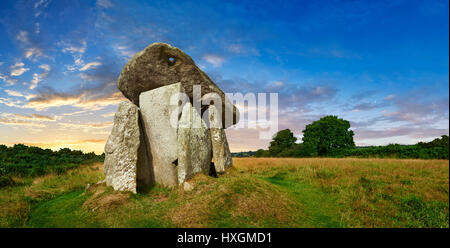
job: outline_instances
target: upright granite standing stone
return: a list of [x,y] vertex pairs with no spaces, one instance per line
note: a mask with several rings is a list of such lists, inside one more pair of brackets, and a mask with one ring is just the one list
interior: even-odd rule
[[105,152],[104,171],[106,175],[106,184],[112,186],[115,190],[136,192],[138,186],[152,185],[151,171],[151,167],[145,147],[145,143],[142,142],[143,137],[139,125],[139,114],[137,106],[129,102],[121,102],[114,118],[114,125],[105,147]]
[[221,126],[220,113],[214,105],[210,105],[208,111],[209,116],[209,120],[212,148],[214,161],[214,165],[217,173],[224,173],[227,168],[232,166],[232,159],[227,140],[226,136],[225,131]]
[[188,102],[184,105],[178,125],[178,181],[180,185],[182,183],[187,179],[191,178],[194,174],[202,173],[208,176],[212,157],[212,150],[210,133],[204,121],[201,117],[199,112]]
[[148,91],[142,93],[139,100],[145,132],[148,140],[150,148],[149,152],[152,156],[153,171],[156,183],[171,187],[178,185],[177,173],[178,159],[178,139],[177,130],[178,120],[175,120],[174,127],[171,123],[171,114],[175,111],[178,106],[171,105],[170,100],[172,95],[183,92],[182,84],[178,83]]
[[149,142],[150,152],[152,155],[153,170],[156,182],[165,186],[175,186],[182,183],[194,175],[199,173],[208,174],[212,157],[212,151],[210,131],[209,131],[197,110],[188,102],[182,106],[171,103],[171,97],[178,93],[184,93],[183,86],[179,83],[161,87],[140,94],[140,106],[143,119],[145,132]]

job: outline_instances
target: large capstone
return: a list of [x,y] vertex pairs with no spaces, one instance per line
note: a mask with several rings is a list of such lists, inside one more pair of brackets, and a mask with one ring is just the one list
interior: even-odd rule
[[144,141],[145,138],[139,124],[140,121],[138,108],[130,102],[121,102],[114,118],[114,125],[110,135],[105,146],[105,151],[104,172],[106,176],[106,184],[112,186],[115,190],[136,192],[137,187],[150,186],[153,182],[151,168],[151,162],[148,156],[145,142]]
[[212,147],[214,162],[215,169],[217,173],[224,173],[227,168],[232,166],[232,159],[227,140],[226,136],[225,131],[220,125],[221,120],[220,113],[215,105],[210,105],[208,110],[210,131]]
[[[132,57],[123,68],[118,81],[118,87],[121,92],[136,105],[141,106],[140,99],[140,94],[150,90],[180,82],[184,90],[188,95],[193,103],[193,86],[198,84],[201,88],[201,96],[210,93],[217,93],[222,102],[222,126],[225,128],[237,123],[239,119],[239,111],[230,101],[219,87],[201,70],[197,67],[191,57],[179,49],[164,43],[154,43]],[[224,118],[226,114],[229,118]]]

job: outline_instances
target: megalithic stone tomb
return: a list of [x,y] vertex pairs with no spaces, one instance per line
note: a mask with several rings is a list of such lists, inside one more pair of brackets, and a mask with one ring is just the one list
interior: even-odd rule
[[[105,160],[104,169],[107,185],[113,186],[115,190],[136,192],[140,187],[144,188],[157,184],[169,187],[175,187],[183,184],[187,180],[200,173],[209,175],[212,165],[217,173],[224,173],[227,168],[232,166],[232,160],[224,129],[239,121],[239,111],[205,73],[198,68],[190,57],[179,49],[163,43],[154,43],[137,54],[124,66],[118,81],[118,88],[132,102],[123,102],[119,104],[119,109],[115,116],[114,125],[105,147]],[[208,106],[203,103],[212,95],[216,95],[222,104],[214,105],[214,100]],[[200,90],[199,96],[203,99],[196,99],[195,86]],[[231,120],[224,120],[231,115]]]

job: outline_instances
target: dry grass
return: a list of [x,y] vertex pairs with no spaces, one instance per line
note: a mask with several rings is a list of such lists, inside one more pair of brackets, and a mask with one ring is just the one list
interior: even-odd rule
[[232,226],[238,223],[247,226],[263,226],[269,223],[276,223],[289,226],[292,220],[292,214],[295,205],[285,192],[273,187],[270,183],[234,172],[223,175],[221,179],[217,180],[200,175],[191,182],[196,185],[195,191],[189,193],[183,192],[176,201],[180,202],[179,206],[171,210],[167,216],[177,227],[209,227],[213,226],[220,227]]
[[83,189],[88,183],[92,183],[100,180],[104,177],[101,169],[103,165],[102,162],[90,165],[83,165],[68,172],[62,175],[51,174],[32,179],[22,178],[15,178],[16,186],[4,188],[0,189],[0,227],[18,226],[19,227],[25,226],[33,204],[48,200],[62,194],[76,190]]
[[[353,226],[361,227],[392,226],[397,226],[399,217],[398,206],[403,198],[416,197],[423,200],[424,204],[438,202],[444,203],[449,201],[449,160],[392,159],[328,158],[237,158],[233,160],[236,168],[244,172],[259,175],[263,174],[270,175],[282,170],[289,172],[291,178],[304,181],[311,185],[319,187],[325,192],[337,197],[337,202],[346,207],[340,210],[342,218]],[[447,219],[448,217],[448,203],[447,205]]]
[[[131,227],[337,227],[341,226],[358,227],[448,227],[449,175],[449,160],[421,160],[334,158],[233,158],[234,167],[218,178],[213,178],[203,175],[199,175],[189,181],[195,188],[191,191],[184,191],[180,188],[174,189],[155,187],[148,192],[135,195],[128,193],[114,192],[112,188],[95,182],[103,180],[102,164],[88,165],[74,169],[63,175],[49,175],[32,179],[15,178],[18,185],[0,189],[0,227],[26,227],[31,223],[36,226]],[[87,183],[92,185],[85,191]]]
[[93,195],[84,202],[83,207],[92,212],[99,211],[101,212],[108,211],[117,207],[125,204],[129,201],[130,197],[130,193],[118,192],[110,192],[104,183],[102,184],[97,184],[90,187],[85,193],[90,193]]

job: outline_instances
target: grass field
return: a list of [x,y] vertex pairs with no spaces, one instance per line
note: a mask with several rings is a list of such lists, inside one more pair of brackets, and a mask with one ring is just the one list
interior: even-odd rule
[[449,160],[356,159],[350,158],[337,159],[325,158],[296,159],[292,158],[234,158],[234,168],[218,178],[213,178],[201,175],[191,180],[195,187],[192,191],[185,192],[181,190],[156,187],[138,194],[115,192],[110,187],[95,183],[104,179],[102,164],[87,165],[74,169],[63,175],[49,175],[37,178],[15,178],[16,185],[0,188],[0,227],[444,227],[449,228]]

